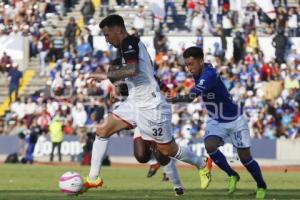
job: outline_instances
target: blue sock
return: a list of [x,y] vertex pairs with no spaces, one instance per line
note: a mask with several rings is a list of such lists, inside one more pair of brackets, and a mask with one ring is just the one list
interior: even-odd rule
[[217,149],[217,150],[211,153],[208,153],[210,157],[219,168],[220,168],[228,174],[228,176],[232,176],[237,175],[237,171],[236,173],[229,165],[225,157],[222,153],[222,152]]
[[265,182],[262,176],[261,170],[257,162],[251,157],[250,158],[245,160],[240,160],[250,173],[256,182],[258,188],[265,188],[267,187]]

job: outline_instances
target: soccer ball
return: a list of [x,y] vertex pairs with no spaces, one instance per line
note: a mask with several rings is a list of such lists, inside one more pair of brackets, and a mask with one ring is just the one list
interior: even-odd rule
[[76,172],[70,171],[68,171],[61,176],[59,180],[59,187],[61,191],[62,192],[67,195],[76,195],[79,193],[83,186],[83,180],[80,174]]

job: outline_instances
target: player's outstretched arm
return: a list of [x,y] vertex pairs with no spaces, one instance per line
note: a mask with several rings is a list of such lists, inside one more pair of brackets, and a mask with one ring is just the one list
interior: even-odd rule
[[116,65],[112,65],[109,70],[107,74],[107,78],[114,81],[120,80],[124,78],[135,76],[138,74],[138,64],[136,63],[128,64],[128,63],[124,66]]
[[107,75],[103,74],[104,73],[100,73],[94,72],[96,73],[89,74],[88,79],[93,79],[97,81],[101,81],[107,79]]
[[191,94],[183,95],[178,95],[174,97],[171,98],[167,98],[167,101],[171,103],[191,103],[198,95],[194,93],[189,93]]

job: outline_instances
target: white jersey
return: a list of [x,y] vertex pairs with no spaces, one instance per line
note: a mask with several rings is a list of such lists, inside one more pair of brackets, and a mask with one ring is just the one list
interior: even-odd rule
[[133,61],[136,62],[138,59],[138,63],[139,71],[137,76],[131,77],[125,79],[126,83],[127,83],[129,95],[128,98],[135,102],[135,106],[139,108],[149,109],[157,107],[160,103],[166,103],[165,98],[160,91],[159,86],[154,76],[154,66],[145,46],[139,38],[133,36],[129,36],[123,40],[122,44],[122,48],[120,49],[122,58],[122,63],[129,64]]

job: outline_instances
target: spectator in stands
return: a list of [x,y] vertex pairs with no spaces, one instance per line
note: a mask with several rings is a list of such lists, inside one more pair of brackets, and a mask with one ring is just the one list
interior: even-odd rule
[[187,14],[185,24],[185,26],[189,28],[190,29],[191,29],[192,19],[196,5],[195,1],[193,0],[187,0],[186,5],[187,10]]
[[164,23],[167,24],[168,14],[169,9],[171,9],[173,22],[175,25],[176,26],[178,22],[177,10],[175,4],[174,0],[165,0],[165,14]]
[[167,52],[168,48],[167,43],[167,37],[163,34],[161,30],[157,30],[155,33],[155,35],[153,41],[154,46],[156,54],[157,55],[159,53],[163,52]]
[[73,120],[71,116],[69,115],[66,119],[66,121],[64,125],[64,130],[63,128],[64,135],[75,135],[76,132],[74,127],[73,126]]
[[36,102],[33,101],[31,97],[27,97],[25,100],[25,116],[26,122],[29,126],[31,124],[33,119],[34,119],[37,112],[37,106]]
[[95,19],[90,19],[89,22],[88,28],[91,32],[92,37],[93,36],[97,36],[100,35],[100,29],[98,24]]
[[203,49],[203,45],[204,37],[202,33],[202,30],[201,29],[197,29],[196,34],[196,46]]
[[299,138],[300,136],[300,110],[299,106],[295,108],[295,111],[293,117],[292,125],[294,129],[294,133],[292,137],[295,138]]
[[63,161],[62,160],[61,149],[61,144],[63,140],[64,135],[63,132],[63,120],[64,120],[59,114],[55,116],[49,126],[50,137],[52,144],[52,150],[50,156],[50,162],[53,162],[54,152],[54,151],[57,146],[58,152],[57,150],[58,154],[59,162]]
[[10,56],[4,51],[2,56],[0,60],[0,72],[5,73],[3,72],[7,72],[7,66],[10,66],[12,64],[12,60]]
[[56,72],[55,78],[52,83],[51,88],[53,92],[53,93],[55,96],[59,96],[63,95],[64,91],[64,80],[59,72],[57,74]]
[[276,24],[276,30],[285,30],[287,26],[288,16],[286,9],[284,7],[280,7],[277,9]]
[[243,60],[244,56],[245,42],[245,41],[242,36],[240,31],[237,31],[233,40],[233,55],[234,61],[236,64],[240,61]]
[[300,53],[297,52],[297,49],[295,45],[292,45],[291,50],[291,52],[287,55],[286,62],[289,66],[293,66],[294,64],[294,66],[300,64]]
[[195,31],[199,29],[203,30],[206,29],[206,25],[205,27],[206,24],[205,13],[201,12],[195,12],[194,16],[192,20],[191,26],[191,30],[193,33],[197,32]]
[[49,112],[48,113],[46,104],[43,104],[42,107],[42,111],[41,111],[39,116],[37,120],[38,125],[42,128],[43,132],[46,132],[47,134],[49,127],[50,122],[51,124],[51,116]]
[[86,31],[85,35],[87,43],[89,44],[92,50],[93,53],[94,50],[94,41],[93,43],[94,39],[93,41],[93,35],[91,34],[91,30],[87,27],[85,27],[85,33]]
[[20,98],[16,98],[16,101],[11,104],[11,115],[8,120],[18,121],[19,120],[23,119],[25,115],[25,106],[24,102]]
[[297,19],[298,16],[297,15],[300,15],[300,13],[298,14],[297,14],[296,9],[296,8],[291,7],[290,9],[289,7],[288,14],[288,19],[287,23],[288,31],[288,36],[292,37],[296,37],[297,35],[298,22]]
[[32,58],[30,57],[35,57],[37,56],[39,52],[38,45],[39,43],[38,36],[34,35],[32,35],[31,39],[29,41],[29,57]]
[[222,21],[222,27],[224,30],[224,34],[226,37],[230,37],[231,35],[231,34],[233,27],[231,16],[230,17],[229,13],[225,13],[227,14],[223,14]]
[[78,56],[80,60],[84,58],[82,57],[89,56],[93,53],[91,52],[93,51],[91,46],[89,42],[85,41],[85,39],[82,35],[80,38],[80,45],[79,43],[76,47],[76,50],[78,54]]
[[284,34],[284,29],[279,29],[275,37],[273,38],[272,43],[272,44],[275,48],[275,54],[276,60],[278,63],[280,65],[285,62],[284,56],[285,56],[287,44],[288,44],[288,39]]
[[85,124],[87,120],[87,113],[84,108],[83,104],[81,102],[77,102],[73,108],[71,109],[71,113],[73,120],[73,126],[75,129],[79,127],[84,127]]
[[297,37],[300,37],[300,6],[298,6],[296,12],[297,10],[297,25],[298,23],[297,30]]
[[72,47],[72,50],[75,50],[77,44],[76,39],[77,34],[80,35],[81,31],[79,27],[76,22],[74,17],[70,17],[69,21],[66,27],[64,35],[67,40],[67,50],[70,51]]
[[83,16],[85,26],[86,25],[88,25],[90,19],[92,19],[94,15],[95,11],[95,7],[92,1],[93,0],[85,0],[83,5],[80,10]]
[[133,26],[136,30],[137,28],[138,34],[139,36],[143,36],[144,34],[145,25],[146,15],[144,11],[144,7],[145,6],[141,5],[140,4],[138,13],[135,14],[133,24]]
[[249,52],[253,52],[259,47],[259,43],[258,38],[256,34],[256,32],[254,29],[252,30],[251,31],[247,38],[247,44],[246,51]]
[[[19,87],[22,81],[23,75],[23,73],[19,70],[18,69],[18,65],[17,63],[13,63],[11,68],[8,74],[9,84],[9,102],[10,104],[15,100],[17,99],[19,91]],[[14,97],[13,95],[14,93]]]
[[100,9],[100,17],[107,16],[109,13],[109,0],[101,0]]
[[49,75],[49,68],[48,64],[50,60],[49,59],[51,44],[51,40],[50,36],[46,30],[42,28],[40,30],[39,44],[38,45],[40,57],[40,76],[45,76]]
[[59,60],[57,59],[61,59],[63,58],[63,54],[65,42],[64,37],[61,31],[59,30],[58,30],[55,35],[51,38],[52,40],[52,47],[51,49],[52,53],[50,54],[53,54],[55,58],[55,61]]

